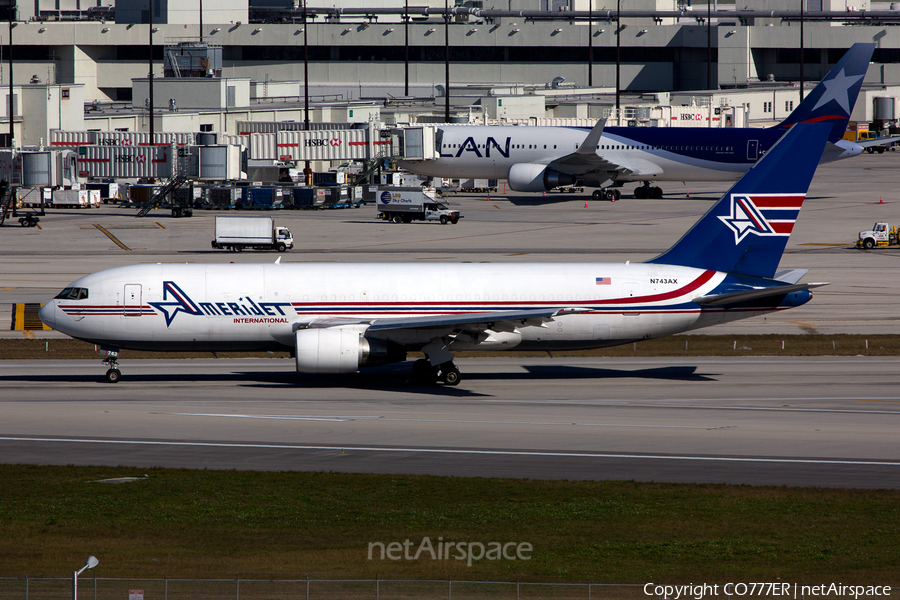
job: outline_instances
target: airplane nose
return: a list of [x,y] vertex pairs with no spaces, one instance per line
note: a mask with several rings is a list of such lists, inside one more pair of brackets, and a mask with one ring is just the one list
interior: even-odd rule
[[43,305],[39,311],[39,317],[41,321],[52,329],[56,329],[56,304],[55,300],[51,300],[51,301]]

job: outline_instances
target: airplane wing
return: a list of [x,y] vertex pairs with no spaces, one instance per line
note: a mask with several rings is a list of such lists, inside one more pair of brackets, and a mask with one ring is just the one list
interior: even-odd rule
[[429,329],[462,328],[468,330],[479,330],[490,329],[494,331],[512,331],[519,326],[542,326],[557,316],[589,311],[585,308],[572,308],[560,309],[549,308],[541,309],[436,315],[431,316],[364,319],[338,318],[318,319],[303,323],[294,323],[294,330],[306,328],[327,328],[354,325],[368,325],[367,331],[382,331],[412,329]]
[[764,288],[721,294],[704,296],[694,299],[693,302],[704,306],[718,306],[738,304],[773,296],[783,295],[798,291],[820,287],[829,283],[810,283],[808,284],[798,284]]
[[655,164],[649,161],[640,159],[631,159],[627,163],[612,161],[596,153],[607,120],[600,119],[576,151],[547,163],[549,168],[558,172],[576,176],[604,172],[611,174],[618,173],[628,176],[649,176],[662,174],[662,170]]
[[596,153],[607,119],[600,119],[576,151],[567,155],[557,158],[548,163],[548,167],[558,172],[573,175],[580,175],[598,171],[617,170],[619,166],[603,158]]

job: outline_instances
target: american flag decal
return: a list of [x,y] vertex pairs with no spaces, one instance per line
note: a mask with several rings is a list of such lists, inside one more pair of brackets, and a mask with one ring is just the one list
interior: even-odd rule
[[596,280],[596,285],[611,285],[611,278],[609,277],[597,277]]

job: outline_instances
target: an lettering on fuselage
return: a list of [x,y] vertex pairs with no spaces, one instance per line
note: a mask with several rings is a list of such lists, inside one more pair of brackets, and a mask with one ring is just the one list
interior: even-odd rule
[[503,158],[510,158],[511,137],[507,137],[505,141],[505,148],[501,148],[497,141],[492,137],[487,137],[484,147],[484,154],[482,154],[482,150],[471,135],[462,143],[455,154],[451,153],[447,154],[442,153],[440,157],[449,158],[459,158],[465,152],[472,152],[479,158],[490,158],[492,146]]
[[677,279],[668,279],[664,278],[662,279],[649,279],[649,284],[677,285]]

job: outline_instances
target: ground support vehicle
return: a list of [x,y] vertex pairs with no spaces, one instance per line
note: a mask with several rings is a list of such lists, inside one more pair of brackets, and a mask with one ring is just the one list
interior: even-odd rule
[[882,222],[876,222],[873,226],[872,230],[863,231],[859,232],[856,244],[857,248],[872,249],[878,247],[884,247],[900,245],[900,228],[896,227],[890,228],[888,223]]
[[214,249],[225,249],[237,252],[247,249],[284,251],[293,248],[293,239],[289,230],[285,227],[276,225],[273,217],[248,217],[225,215],[217,215],[215,226],[215,239],[210,243]]
[[433,188],[384,187],[380,190],[377,196],[376,208],[378,213],[378,217],[396,223],[409,223],[415,220],[427,220],[438,221],[442,224],[452,223],[456,224],[461,217],[459,211],[450,209],[436,200],[436,193]]

